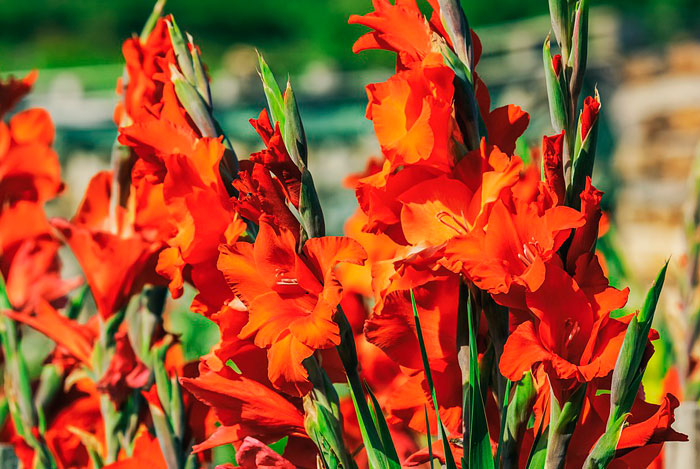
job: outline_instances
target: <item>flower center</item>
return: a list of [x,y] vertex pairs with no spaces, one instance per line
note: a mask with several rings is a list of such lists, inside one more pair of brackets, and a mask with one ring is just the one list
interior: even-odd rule
[[540,255],[542,251],[538,241],[533,237],[531,237],[529,242],[522,244],[522,248],[521,252],[517,254],[518,259],[522,262],[528,267],[535,261],[536,257]]
[[565,336],[564,344],[564,348],[568,348],[571,343],[576,335],[580,332],[581,328],[579,323],[570,318],[565,321],[564,328],[564,338]]
[[276,269],[275,274],[275,281],[276,285],[281,286],[293,286],[298,285],[298,280],[295,278],[286,277],[290,273],[286,270],[282,269]]

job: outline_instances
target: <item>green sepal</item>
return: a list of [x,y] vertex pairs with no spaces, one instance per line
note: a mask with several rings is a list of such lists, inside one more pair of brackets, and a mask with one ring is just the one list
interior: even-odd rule
[[102,451],[102,444],[96,436],[80,428],[68,425],[67,430],[77,436],[86,450],[94,468],[102,468],[104,464],[101,453]]
[[173,431],[167,416],[159,406],[149,402],[148,405],[156,435],[162,454],[168,468],[178,469],[182,467],[183,463],[181,452],[179,448],[179,442]]
[[587,383],[582,383],[578,387],[563,405],[560,404],[552,391],[550,397],[550,422],[547,441],[546,464],[547,469],[563,469],[569,444],[580,415],[586,393]]
[[210,86],[206,71],[200,57],[198,48],[195,45],[192,37],[188,32],[187,36],[190,47],[193,68],[194,70],[194,83],[200,95],[210,110],[213,105]]
[[356,468],[355,464],[345,446],[342,433],[342,416],[340,412],[338,395],[330,379],[324,369],[319,364],[314,356],[304,359],[304,365],[309,375],[309,380],[313,385],[312,391],[303,398],[304,414],[304,424],[308,434],[316,445],[324,463],[325,467],[347,469]]
[[486,130],[476,99],[473,82],[473,76],[470,69],[443,40],[440,44],[440,51],[443,57],[445,63],[455,74],[455,108],[458,119],[458,123],[463,134],[465,144],[468,150],[474,150],[478,147],[481,136],[486,136]]
[[570,39],[571,17],[569,4],[571,0],[549,0],[549,7],[552,30],[554,31],[555,37],[562,50],[563,54],[566,58],[570,49]]
[[537,392],[532,374],[529,371],[524,374],[522,379],[516,383],[512,399],[508,406],[504,409],[505,415],[505,424],[503,430],[503,448],[500,452],[502,465],[503,468],[513,468],[518,467],[518,453],[520,441],[518,440],[527,424],[530,417],[532,415],[534,402],[537,396]]

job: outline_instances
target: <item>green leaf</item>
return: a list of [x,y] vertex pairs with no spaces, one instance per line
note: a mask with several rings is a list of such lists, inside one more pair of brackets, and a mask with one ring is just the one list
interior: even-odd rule
[[372,403],[370,409],[378,432],[381,439],[384,450],[384,454],[388,457],[390,463],[394,463],[396,467],[400,467],[400,461],[392,438],[391,433],[379,403],[369,386],[365,382],[365,387]]
[[417,307],[412,289],[410,292],[416,330],[427,383],[431,394],[434,408],[436,413],[438,426],[438,436],[442,441],[445,458],[445,465],[447,469],[456,469],[456,465],[449,443],[446,431],[440,417],[438,402],[428,358],[420,323]]
[[287,436],[286,436],[281,439],[275,442],[268,445],[270,449],[281,455],[283,455],[287,445],[289,437]]
[[486,469],[494,468],[494,462],[491,447],[489,434],[481,388],[476,335],[476,329],[470,291],[467,300],[467,311],[469,334],[469,350],[470,354],[469,371],[470,377],[469,381],[468,404],[470,408],[469,437],[468,447],[469,461],[469,467],[475,467]]
[[90,290],[88,284],[83,284],[85,285],[81,286],[76,295],[71,299],[70,304],[66,312],[66,316],[70,319],[77,319],[83,309],[87,296],[87,295]]
[[426,425],[426,429],[427,441],[429,459],[430,469],[434,469],[434,460],[432,448],[432,438],[427,410],[427,405],[424,404],[424,409]]
[[359,391],[353,388],[352,382],[349,381],[352,399],[355,409],[362,437],[368,457],[369,467],[376,468],[393,468],[389,461],[384,451],[383,445],[372,420],[371,414],[365,400],[365,406],[362,406],[358,399],[364,399],[362,393],[361,386]]

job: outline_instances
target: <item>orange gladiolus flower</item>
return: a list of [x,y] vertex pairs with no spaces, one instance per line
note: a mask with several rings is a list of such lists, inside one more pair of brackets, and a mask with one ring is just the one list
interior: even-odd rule
[[[527,306],[537,320],[521,322],[508,337],[500,363],[501,373],[510,379],[520,379],[523,373],[540,364],[544,366],[551,378],[584,382],[607,375],[613,370],[627,326],[627,322],[609,317],[611,307],[615,309],[623,307],[627,294],[613,289],[603,292],[596,289],[582,287],[558,265],[551,264],[546,267],[546,274],[539,289],[525,294]],[[612,300],[608,302],[600,299],[596,294]]]
[[162,454],[159,442],[155,436],[150,434],[148,429],[145,426],[140,428],[134,441],[133,454],[130,456],[123,455],[119,461],[103,466],[104,469],[141,469],[145,468],[154,469],[168,469],[165,459]]
[[9,125],[0,121],[0,202],[5,203],[25,200],[42,203],[56,196],[64,188],[60,178],[60,169],[58,157],[51,147],[54,136],[54,128],[48,113],[42,109],[31,109],[19,113],[11,118]]
[[26,77],[19,79],[11,76],[4,80],[0,80],[0,119],[10,110],[13,109],[16,105],[25,95],[29,93],[38,76],[37,71],[32,71]]
[[288,228],[274,225],[268,214],[260,218],[259,231],[254,245],[242,242],[222,247],[218,265],[235,294],[248,306],[249,320],[241,332],[241,337],[254,337],[256,345],[268,349],[269,371],[270,380],[277,388],[293,395],[303,395],[311,388],[302,362],[316,350],[329,348],[339,344],[339,329],[333,318],[343,289],[332,271],[339,262],[362,263],[367,255],[357,242],[349,238],[339,237],[312,238],[305,243],[301,254],[297,254],[298,238]]
[[[54,127],[47,112],[41,109],[30,109],[13,115],[8,124],[0,121],[0,271],[6,282],[7,294],[14,309],[28,309],[43,301],[60,303],[68,292],[80,284],[80,279],[65,281],[60,278],[61,263],[58,257],[60,242],[54,239],[43,209],[43,204],[57,195],[63,188],[58,157],[51,147],[54,137]],[[23,83],[16,91],[21,94],[29,90],[33,77],[28,77]]]
[[357,15],[350,15],[349,24],[362,24],[374,30],[365,34],[358,39],[353,47],[353,52],[357,53],[369,49],[382,49],[397,52],[399,65],[404,68],[413,62],[422,60],[432,49],[430,27],[417,6],[415,0],[399,0],[393,5],[387,0],[373,0],[374,11],[363,16]]
[[296,467],[292,463],[276,453],[266,445],[258,440],[251,437],[246,437],[236,453],[236,460],[239,466],[245,469],[270,468],[293,469]]
[[[35,238],[30,238],[21,243],[10,258],[5,263],[7,256],[0,256],[0,269],[6,281],[6,288],[9,299],[14,308],[19,310],[34,308],[38,302],[44,300],[60,306],[65,299],[65,295],[82,283],[82,279],[78,278],[67,280],[61,279],[61,265],[58,255],[60,243],[56,240],[47,236],[42,236]],[[23,224],[28,220],[22,219]]]
[[168,64],[175,64],[176,60],[167,27],[165,18],[160,18],[144,42],[136,36],[125,41],[122,47],[122,51],[126,64],[127,80],[120,78],[117,85],[118,93],[125,95],[115,110],[115,122],[120,125],[127,117],[135,120],[139,119],[140,114],[147,112],[148,108],[159,102],[163,89],[162,76],[169,73]]
[[446,248],[446,254],[450,262],[457,266],[461,266],[461,271],[479,287],[493,294],[509,293],[512,284],[520,285],[530,291],[536,291],[545,280],[546,265],[568,237],[572,229],[581,226],[584,222],[582,214],[571,208],[560,206],[553,206],[549,203],[528,202],[513,198],[508,207],[502,198],[495,202],[484,229],[475,230],[466,236],[453,239]]
[[91,181],[75,216],[70,222],[60,219],[52,220],[53,225],[60,230],[80,263],[101,315],[106,318],[125,305],[133,294],[140,291],[145,283],[162,283],[162,279],[155,274],[155,264],[158,251],[162,248],[159,242],[145,238],[143,233],[135,231],[133,217],[128,212],[117,207],[116,217],[110,213],[110,206],[112,187],[112,172],[105,171],[97,174]]
[[387,82],[368,85],[367,90],[369,101],[366,117],[373,121],[375,131],[378,140],[393,169],[406,164],[412,164],[420,162],[441,168],[448,169],[454,160],[452,148],[456,123],[452,114],[453,87],[454,73],[444,63],[440,54],[432,54],[427,56],[421,64],[394,75]]
[[202,358],[199,368],[199,375],[195,378],[181,378],[181,384],[199,400],[213,409],[221,424],[207,439],[193,448],[195,452],[201,452],[225,444],[233,444],[238,450],[248,437],[253,438],[267,444],[271,444],[283,438],[289,437],[284,456],[299,467],[315,467],[316,449],[305,431],[301,403],[298,399],[286,397],[274,390],[267,377],[266,352],[247,339],[240,339],[238,335],[245,322],[245,316],[235,309],[216,313],[212,319],[218,323],[222,333],[221,340],[209,355]]

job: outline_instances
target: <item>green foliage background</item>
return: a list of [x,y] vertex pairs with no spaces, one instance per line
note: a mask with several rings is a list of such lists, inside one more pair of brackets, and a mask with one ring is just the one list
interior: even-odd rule
[[[194,35],[203,48],[206,60],[215,67],[225,51],[234,44],[250,44],[260,48],[278,69],[295,72],[311,61],[320,60],[334,63],[339,69],[354,69],[390,63],[388,54],[367,54],[357,57],[350,52],[350,45],[365,28],[347,25],[348,15],[371,11],[371,0],[168,0],[167,11],[175,14],[181,24]],[[0,69],[5,70],[113,63],[120,60],[120,44],[122,40],[140,29],[152,5],[152,0],[3,0],[0,4]],[[700,31],[700,0],[594,0],[593,5],[608,5],[621,10],[645,32],[641,40],[650,43],[674,39]],[[547,0],[462,0],[473,26],[499,23],[547,13]]]

